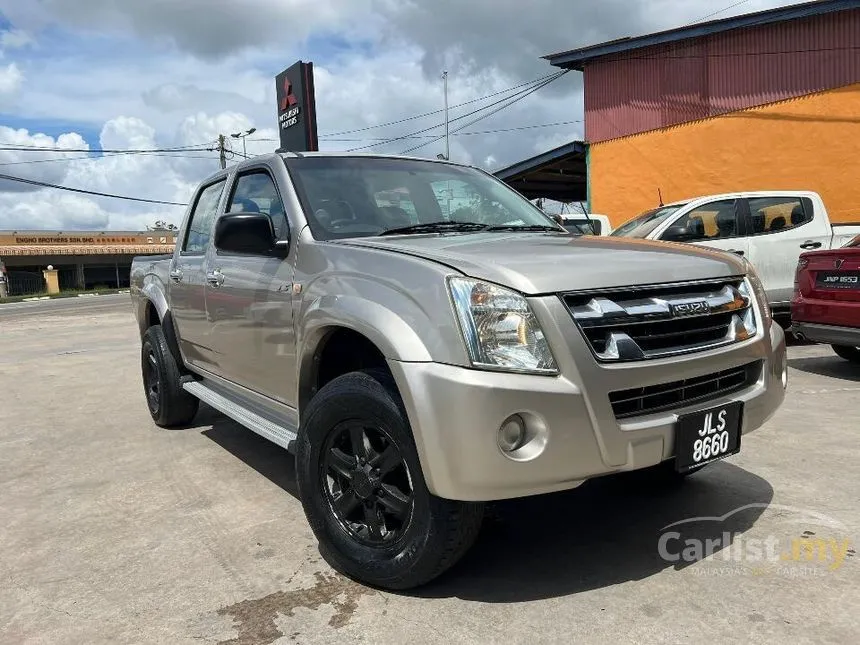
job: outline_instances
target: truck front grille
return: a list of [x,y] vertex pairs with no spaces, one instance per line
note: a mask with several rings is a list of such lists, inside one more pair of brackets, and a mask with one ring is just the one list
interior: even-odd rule
[[615,417],[619,419],[679,408],[695,403],[703,403],[750,387],[756,383],[760,377],[762,365],[759,360],[745,365],[697,377],[655,385],[611,392],[609,396]]
[[617,362],[652,359],[709,349],[745,340],[756,335],[757,325],[749,287],[743,277],[725,280],[615,289],[582,293],[567,293],[562,296],[597,359],[604,362]]

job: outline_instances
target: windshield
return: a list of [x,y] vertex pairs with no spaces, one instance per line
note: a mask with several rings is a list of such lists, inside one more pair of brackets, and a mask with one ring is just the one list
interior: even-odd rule
[[438,162],[382,157],[332,157],[285,158],[285,163],[295,185],[314,237],[320,240],[375,236],[389,232],[399,234],[492,229],[503,230],[523,228],[565,231],[524,197],[500,181],[476,169]]
[[685,205],[685,203],[657,208],[643,213],[622,225],[611,233],[611,236],[618,236],[640,238],[644,238],[654,230],[664,221],[670,216]]

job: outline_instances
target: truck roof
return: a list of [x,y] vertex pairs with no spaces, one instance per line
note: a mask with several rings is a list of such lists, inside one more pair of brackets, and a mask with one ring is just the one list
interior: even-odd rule
[[779,195],[803,197],[818,197],[818,194],[813,191],[783,190],[764,190],[760,191],[747,191],[728,193],[701,195],[664,204],[664,206],[680,206],[703,200],[730,199],[758,197],[766,197],[775,195]]
[[417,156],[364,152],[331,151],[295,152],[289,151],[284,153],[276,152],[256,155],[224,169],[219,170],[208,175],[201,183],[209,183],[227,175],[233,170],[242,168],[263,161],[271,161],[288,158],[317,157],[376,158],[399,159],[420,161],[465,167],[476,168],[474,165],[455,161],[422,157]]

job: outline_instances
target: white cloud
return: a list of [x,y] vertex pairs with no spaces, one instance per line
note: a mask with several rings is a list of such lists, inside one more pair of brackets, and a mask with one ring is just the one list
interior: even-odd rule
[[23,79],[23,75],[19,69],[17,64],[13,62],[4,67],[0,67],[0,96],[13,95],[17,93],[21,86]]
[[0,48],[4,49],[16,49],[34,45],[35,41],[31,35],[21,30],[8,30],[0,33]]

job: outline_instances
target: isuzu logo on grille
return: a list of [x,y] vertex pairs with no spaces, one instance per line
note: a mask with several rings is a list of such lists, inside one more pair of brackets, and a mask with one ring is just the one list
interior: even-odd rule
[[697,301],[676,303],[670,303],[670,308],[673,316],[678,317],[708,314],[711,310],[709,303],[705,300],[701,300]]

